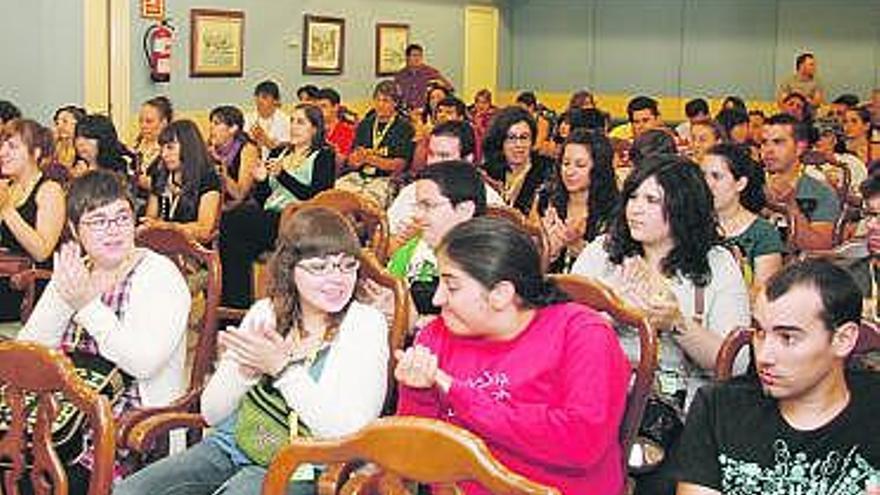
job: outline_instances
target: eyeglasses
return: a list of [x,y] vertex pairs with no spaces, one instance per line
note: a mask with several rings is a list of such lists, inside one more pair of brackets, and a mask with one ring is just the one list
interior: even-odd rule
[[102,217],[86,220],[81,220],[80,224],[84,225],[90,229],[96,231],[107,231],[112,226],[118,228],[127,228],[132,226],[134,218],[131,214],[124,214],[114,217]]
[[320,276],[330,275],[334,270],[338,270],[340,273],[349,274],[357,271],[360,266],[360,261],[354,257],[345,257],[336,261],[324,258],[316,258],[301,261],[296,265],[313,275]]
[[451,201],[447,198],[443,198],[442,200],[434,201],[425,200],[417,201],[415,204],[415,209],[418,211],[428,212],[440,207],[447,203],[451,204]]
[[510,142],[531,142],[531,134],[525,133],[523,134],[507,134],[505,137],[505,141]]

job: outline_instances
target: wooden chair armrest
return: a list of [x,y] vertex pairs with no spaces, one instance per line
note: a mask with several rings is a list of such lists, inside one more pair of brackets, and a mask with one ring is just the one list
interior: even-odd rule
[[349,481],[353,473],[357,471],[364,463],[353,461],[352,462],[329,464],[319,478],[317,484],[317,491],[318,495],[337,495]]
[[128,445],[132,432],[137,425],[153,417],[175,413],[197,413],[200,396],[202,391],[201,387],[189,391],[183,396],[166,406],[151,408],[137,408],[124,413],[117,423],[117,445]]
[[34,268],[30,268],[11,275],[10,280],[10,286],[14,289],[20,291],[26,290],[39,280],[47,280],[51,278],[52,274],[50,270]]
[[209,426],[201,415],[196,413],[169,412],[148,417],[132,426],[127,438],[127,442],[124,446],[140,454],[145,454],[151,449],[156,439],[166,434],[171,430],[179,428],[196,429],[203,429]]

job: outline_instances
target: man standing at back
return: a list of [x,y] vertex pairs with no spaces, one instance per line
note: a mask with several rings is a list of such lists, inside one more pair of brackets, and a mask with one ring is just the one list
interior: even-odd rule
[[701,389],[693,401],[676,455],[678,470],[678,495],[756,494],[805,494],[876,495],[880,490],[880,382],[877,373],[846,371],[844,363],[858,341],[861,294],[850,276],[841,268],[821,259],[791,264],[773,277],[756,302],[755,317],[759,325],[752,339],[759,382],[748,376]]
[[437,81],[451,89],[452,85],[436,68],[424,63],[424,50],[422,46],[417,44],[409,44],[406,49],[406,66],[395,75],[394,82],[398,86],[402,99],[403,104],[407,110],[421,109],[425,106],[427,87],[431,81]]
[[814,108],[817,108],[824,103],[824,91],[821,83],[816,76],[816,59],[813,53],[806,52],[798,55],[796,59],[796,72],[789,77],[780,84],[777,90],[777,104],[782,108],[783,103],[788,96],[793,93],[798,93],[805,97]]

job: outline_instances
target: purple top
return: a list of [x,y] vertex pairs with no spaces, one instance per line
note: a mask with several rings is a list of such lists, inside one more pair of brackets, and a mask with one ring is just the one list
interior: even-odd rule
[[415,67],[405,67],[395,75],[394,80],[399,89],[403,104],[409,109],[420,108],[424,106],[426,101],[426,94],[428,83],[433,80],[438,80],[445,81],[445,79],[438,70],[428,65],[422,65]]

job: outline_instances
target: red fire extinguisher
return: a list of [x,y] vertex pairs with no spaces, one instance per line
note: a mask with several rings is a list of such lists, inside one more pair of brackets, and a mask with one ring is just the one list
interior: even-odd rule
[[154,24],[147,29],[143,39],[143,44],[145,56],[150,69],[150,76],[152,81],[157,82],[169,82],[171,70],[171,54],[173,31],[167,21],[164,20],[160,23]]

